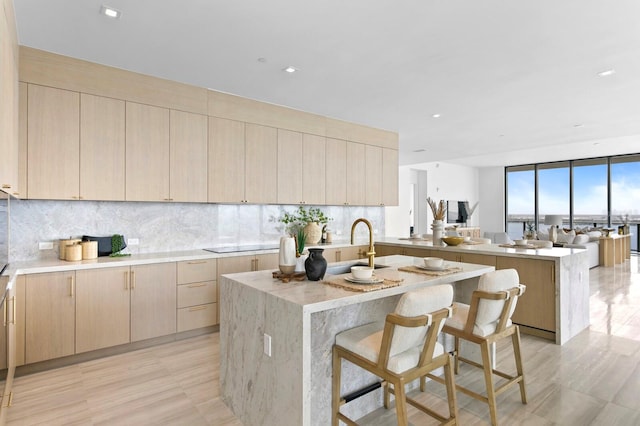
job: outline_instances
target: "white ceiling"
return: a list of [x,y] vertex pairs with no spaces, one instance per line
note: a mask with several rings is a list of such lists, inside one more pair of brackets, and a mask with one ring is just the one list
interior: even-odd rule
[[[14,0],[20,44],[95,62],[399,132],[401,165],[440,161],[480,166],[490,166],[640,152],[640,0],[547,0],[525,1],[493,0],[157,0]],[[123,11],[117,21],[99,14],[102,3]],[[281,71],[289,64],[300,69],[292,75]],[[615,68],[613,76],[599,77],[596,73]]]

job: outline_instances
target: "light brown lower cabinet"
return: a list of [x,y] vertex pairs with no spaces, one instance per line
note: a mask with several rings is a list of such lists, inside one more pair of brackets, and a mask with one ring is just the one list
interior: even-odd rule
[[27,364],[75,354],[75,271],[69,272],[41,273],[26,276],[25,291],[26,316],[25,321],[25,360]]
[[328,263],[344,261],[361,259],[366,257],[366,253],[368,250],[368,246],[345,246],[347,247],[331,248],[325,248],[323,252],[323,256],[327,261]]
[[123,344],[129,343],[130,339],[130,267],[123,267],[81,270],[76,271],[76,353],[80,353]]
[[515,268],[518,272],[521,283],[527,286],[526,291],[518,301],[516,309],[512,317],[513,322],[519,324],[555,333],[556,329],[556,312],[555,305],[556,301],[555,278],[555,262],[550,260],[543,260],[508,257],[497,257],[496,269]]
[[217,324],[217,270],[216,259],[203,259],[201,260],[183,261],[177,263],[177,331],[180,332],[210,326]]
[[176,332],[176,307],[177,303],[176,288],[176,262],[131,266],[130,277],[131,307],[131,342],[167,335]]

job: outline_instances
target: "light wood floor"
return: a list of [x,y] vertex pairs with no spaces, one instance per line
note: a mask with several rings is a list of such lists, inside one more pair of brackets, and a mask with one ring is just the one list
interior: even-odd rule
[[[8,424],[79,425],[241,425],[220,399],[218,386],[219,360],[219,334],[215,333],[168,344],[17,378],[15,382],[13,404],[8,413]],[[610,268],[601,267],[590,270],[591,310],[591,327],[564,345],[558,346],[538,338],[523,335],[523,353],[529,404],[521,404],[517,388],[502,395],[498,399],[499,421],[504,425],[640,425],[640,273],[637,256],[633,256],[630,262]],[[487,406],[458,392],[460,423],[464,425],[486,425],[489,421]],[[416,395],[429,403],[437,410],[446,411],[445,393],[440,385],[431,382],[426,393]],[[361,420],[361,424],[373,426],[395,425],[395,411],[380,408]],[[471,388],[482,389],[482,374],[478,369],[463,365],[456,381]],[[505,371],[514,371],[511,352],[504,346],[498,346],[498,366]],[[411,409],[411,425],[434,425],[426,416]]]

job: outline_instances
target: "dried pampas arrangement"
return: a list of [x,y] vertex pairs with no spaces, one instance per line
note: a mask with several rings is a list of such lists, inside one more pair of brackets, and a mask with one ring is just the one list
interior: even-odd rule
[[438,204],[436,205],[435,201],[429,197],[428,196],[427,201],[432,211],[434,218],[434,220],[443,220],[445,219],[446,207],[444,200],[440,200]]

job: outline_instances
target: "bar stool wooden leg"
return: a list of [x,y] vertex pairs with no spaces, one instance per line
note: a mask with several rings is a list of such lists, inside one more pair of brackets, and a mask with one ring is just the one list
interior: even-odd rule
[[480,344],[481,351],[483,362],[483,368],[485,379],[487,395],[487,401],[489,406],[492,425],[497,425],[497,408],[495,392],[492,373],[492,366],[490,354],[490,344],[485,341]]
[[458,424],[457,417],[458,416],[457,409],[457,401],[455,384],[454,379],[454,372],[453,365],[451,357],[449,357],[449,361],[447,363],[444,367],[445,378],[450,417],[456,419],[454,424]]
[[406,403],[405,386],[404,382],[401,378],[398,382],[394,381],[393,384],[393,388],[395,397],[397,418],[398,426],[408,426],[408,419]]
[[459,359],[458,359],[460,351],[460,341],[459,337],[455,336],[454,339],[454,368],[455,374],[459,374]]
[[517,375],[521,377],[519,384],[520,391],[521,395],[521,400],[523,404],[527,403],[524,374],[522,362],[520,342],[520,338],[519,327],[517,327],[515,332],[512,336],[512,341],[515,360],[517,372]]
[[390,405],[390,400],[389,383],[385,381],[383,384],[383,393],[384,391],[383,397],[384,407],[385,409],[389,409]]
[[332,426],[339,426],[338,414],[340,407],[340,400],[341,378],[341,359],[336,348],[334,346],[333,350],[332,371],[333,369],[332,379]]

